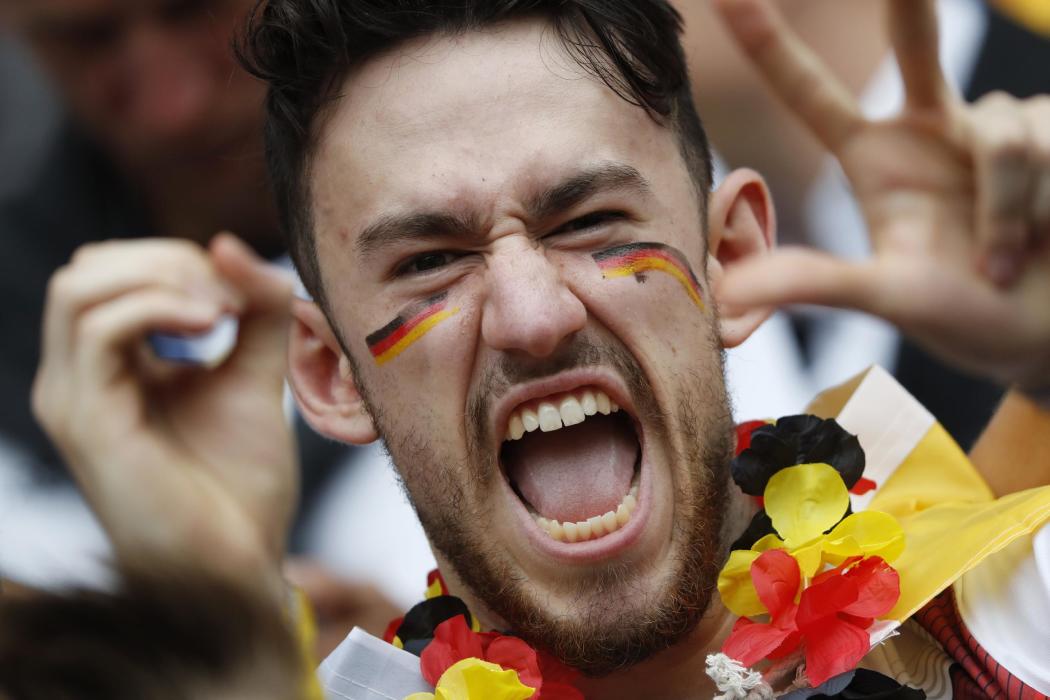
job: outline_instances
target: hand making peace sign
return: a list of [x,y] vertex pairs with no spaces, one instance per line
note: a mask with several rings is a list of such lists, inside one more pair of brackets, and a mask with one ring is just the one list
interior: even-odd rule
[[888,0],[890,35],[905,87],[906,103],[899,116],[885,121],[868,121],[851,95],[790,30],[768,0],[716,0],[716,4],[738,42],[774,91],[839,160],[864,214],[874,250],[871,260],[852,263],[809,249],[787,248],[736,266],[726,274],[719,291],[724,302],[738,308],[810,303],[858,309],[884,317],[949,361],[1003,382],[1037,387],[1050,386],[1050,96],[1021,101],[996,93],[968,106],[949,91],[939,65],[937,20],[933,0]]

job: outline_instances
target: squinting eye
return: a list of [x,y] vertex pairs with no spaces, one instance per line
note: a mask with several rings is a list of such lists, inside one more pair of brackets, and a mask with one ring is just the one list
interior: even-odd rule
[[622,212],[614,211],[602,211],[585,215],[575,219],[565,224],[559,228],[558,232],[573,232],[585,230],[596,226],[625,218],[625,216]]
[[451,253],[441,252],[429,252],[415,257],[410,260],[399,269],[402,274],[417,274],[440,268],[451,263],[456,258]]

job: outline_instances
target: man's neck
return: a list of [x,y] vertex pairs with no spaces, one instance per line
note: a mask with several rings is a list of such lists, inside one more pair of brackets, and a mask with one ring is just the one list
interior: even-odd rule
[[716,593],[700,624],[686,640],[642,663],[599,679],[582,678],[576,682],[587,698],[601,698],[605,700],[634,700],[641,697],[650,700],[681,700],[689,698],[711,698],[719,693],[705,671],[706,656],[719,652],[736,619],[721,603]]
[[[718,690],[706,673],[706,659],[708,655],[719,653],[737,618],[722,603],[717,591],[712,591],[711,600],[700,622],[690,635],[681,642],[643,662],[624,670],[599,679],[583,678],[577,683],[586,696],[608,700],[633,699],[641,697],[653,700],[682,700],[688,698],[709,698],[718,694]],[[728,504],[722,529],[722,541],[728,544],[735,541],[745,529],[757,510],[755,501],[741,492],[735,484],[730,483]]]

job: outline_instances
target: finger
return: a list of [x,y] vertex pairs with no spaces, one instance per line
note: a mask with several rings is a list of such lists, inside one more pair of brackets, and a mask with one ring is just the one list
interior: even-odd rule
[[49,283],[43,332],[45,349],[68,345],[68,330],[78,316],[93,307],[125,294],[152,287],[166,287],[199,298],[219,301],[230,311],[238,312],[243,304],[240,295],[217,274],[211,262],[200,247],[184,241],[166,240],[162,241],[126,241],[92,244],[79,248],[69,264],[55,273]]
[[811,249],[786,247],[772,253],[728,268],[715,293],[720,303],[736,309],[784,306],[788,304],[813,304],[861,310],[882,315],[886,310],[886,301],[881,297],[874,268],[868,264],[848,262]]
[[1040,249],[1050,243],[1050,97],[1042,96],[1028,100],[1025,104],[1024,115],[1027,123],[1029,138],[1032,144],[1029,159],[1033,174],[1030,202],[1030,231],[1033,247]]
[[1017,100],[1003,93],[994,93],[977,102],[971,113],[970,139],[974,162],[976,185],[976,227],[978,263],[986,276],[999,286],[1010,286],[1022,270],[1028,235],[1029,205],[1033,184],[1029,155],[1030,144],[1028,127]]
[[95,307],[81,316],[77,323],[74,340],[76,350],[74,358],[76,371],[86,391],[99,390],[130,369],[129,364],[136,348],[141,344],[148,333],[156,331],[191,334],[204,332],[216,323],[224,311],[222,307],[214,302],[189,298],[184,294],[158,289],[123,296]]
[[855,100],[845,87],[788,26],[767,0],[716,0],[716,6],[736,40],[773,90],[831,152],[836,152],[844,140],[864,121]]
[[950,94],[940,65],[939,54],[938,20],[934,0],[891,0],[889,4],[889,26],[891,39],[901,74],[908,106],[920,109],[936,109],[942,107]]
[[286,363],[286,352],[294,285],[291,275],[258,257],[249,247],[232,235],[222,234],[213,241],[211,251],[217,270],[245,299],[245,313],[242,317],[235,356],[230,359],[240,367],[247,367],[258,373],[271,376],[283,385]]
[[215,237],[210,247],[212,257],[217,269],[230,284],[240,292],[246,303],[248,310],[285,314],[289,311],[293,291],[294,279],[292,275],[260,258],[253,250],[237,237],[223,232]]

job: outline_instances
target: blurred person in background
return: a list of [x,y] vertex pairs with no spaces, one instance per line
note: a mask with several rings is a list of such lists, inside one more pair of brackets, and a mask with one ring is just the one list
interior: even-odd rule
[[[10,92],[26,97],[3,105],[8,137],[26,141],[17,158],[4,160],[4,186],[0,193],[0,239],[6,247],[0,263],[0,284],[5,306],[0,322],[4,342],[0,347],[0,499],[0,566],[6,575],[43,587],[65,582],[102,583],[105,579],[106,542],[65,479],[63,465],[30,416],[29,396],[33,370],[39,359],[39,329],[48,278],[86,245],[118,240],[120,265],[146,265],[152,275],[163,276],[188,246],[201,250],[217,231],[233,230],[265,258],[278,261],[284,254],[265,171],[262,137],[264,87],[237,66],[230,43],[251,2],[239,0],[0,0],[0,24],[30,51],[58,98],[60,116],[27,110],[47,108],[38,87],[14,86]],[[334,473],[345,485],[331,497],[350,513],[369,512],[353,503],[355,491],[372,506],[409,511],[379,450],[349,451],[319,437],[298,420],[299,446],[304,467],[301,527],[293,550],[336,550],[327,540],[345,541],[345,521],[317,525],[309,519],[319,494]],[[338,583],[313,561],[296,562],[293,573],[318,592],[318,610],[356,617],[370,627],[385,623],[394,608],[370,587]],[[385,547],[366,544],[359,550],[345,547],[336,567],[378,583],[401,599],[414,599],[420,574],[414,567],[407,576]],[[7,42],[9,75],[32,78]],[[141,258],[132,242],[149,238],[150,258]],[[411,529],[404,537],[426,550],[421,534]],[[425,573],[428,563],[412,556],[410,564]],[[48,134],[41,125],[58,122]]]
[[[866,225],[838,164],[764,84],[759,73],[725,31],[710,0],[679,0],[676,4],[686,20],[686,50],[690,62],[695,100],[716,150],[730,167],[753,167],[765,176],[776,205],[781,243],[809,245],[856,261],[870,256]],[[796,307],[773,317],[742,352],[728,355],[731,382],[735,382],[738,418],[763,417],[770,411],[798,411],[815,392],[842,381],[870,365],[879,364],[894,372],[903,385],[930,409],[964,448],[971,446],[1002,396],[1000,387],[945,364],[899,334],[892,325],[865,313],[812,307]],[[1050,92],[1050,4],[1042,0],[938,0],[941,29],[940,57],[949,85],[971,103],[996,90],[1021,98]],[[885,0],[782,0],[777,3],[786,20],[857,99],[866,117],[883,118],[898,112],[904,95],[884,22]],[[777,382],[775,376],[794,380]]]

